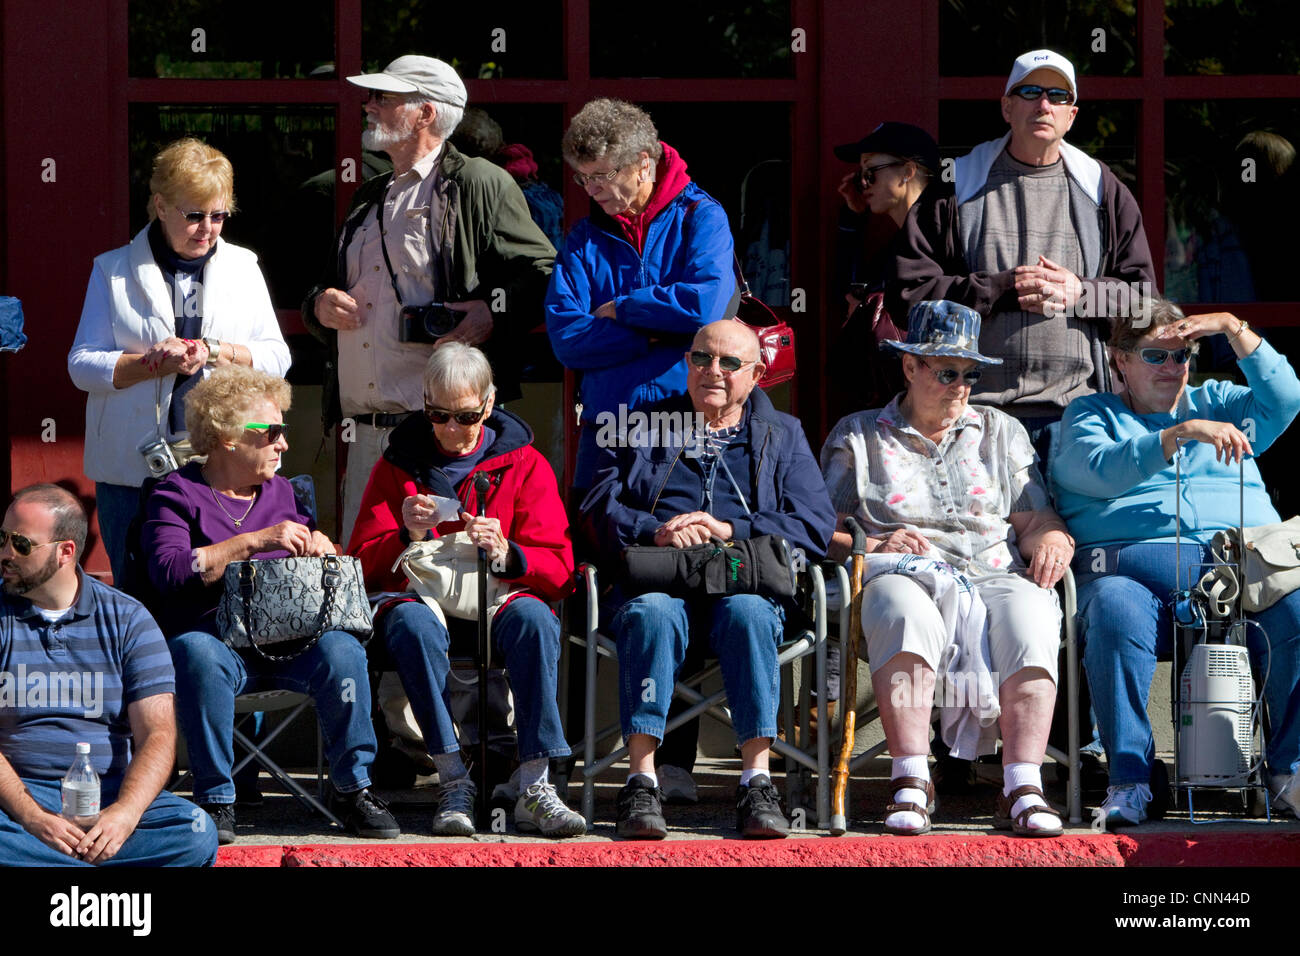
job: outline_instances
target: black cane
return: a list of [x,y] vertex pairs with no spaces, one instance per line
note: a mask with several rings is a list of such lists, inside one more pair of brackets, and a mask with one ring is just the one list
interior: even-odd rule
[[[487,581],[488,567],[487,551],[481,546],[478,550],[478,641],[477,670],[479,697],[478,702],[479,765],[478,780],[480,820],[487,826],[489,797],[487,790],[487,744],[488,740],[487,717],[488,708],[487,675],[490,651],[488,633]],[[473,479],[477,500],[479,517],[485,517],[487,496],[490,486],[490,478],[481,472]]]

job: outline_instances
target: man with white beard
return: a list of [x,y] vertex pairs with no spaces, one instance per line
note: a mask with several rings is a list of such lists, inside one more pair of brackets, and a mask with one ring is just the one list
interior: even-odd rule
[[[423,412],[423,370],[431,351],[443,342],[460,341],[480,347],[492,360],[498,403],[519,397],[518,379],[530,328],[539,321],[555,249],[531,219],[524,196],[508,172],[484,159],[463,157],[447,140],[461,119],[467,99],[464,84],[451,66],[435,58],[406,54],[380,72],[349,77],[347,81],[368,91],[363,147],[388,153],[394,173],[366,181],[357,191],[339,234],[332,275],[308,294],[303,306],[304,322],[330,349],[324,406],[327,424],[351,420],[343,436],[349,442],[341,541],[348,541],[371,469],[381,457],[392,429],[409,414]],[[447,311],[422,308],[445,303]]]

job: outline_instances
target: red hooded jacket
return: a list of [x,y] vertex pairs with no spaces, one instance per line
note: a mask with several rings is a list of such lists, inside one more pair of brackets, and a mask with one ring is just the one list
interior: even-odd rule
[[[477,467],[454,490],[442,472],[432,464],[431,450],[435,440],[430,423],[421,415],[412,415],[393,431],[388,449],[371,474],[347,550],[361,562],[368,591],[407,591],[406,576],[391,568],[408,544],[401,516],[403,499],[416,493],[458,496],[465,511],[476,515],[480,509],[473,478],[483,472],[492,480],[486,503],[486,515],[500,520],[503,533],[523,562],[521,574],[500,576],[548,602],[563,599],[573,588],[574,561],[567,517],[550,463],[532,446],[533,432],[520,418],[503,409],[497,409],[487,421],[497,437]],[[460,520],[438,524],[433,533],[438,536],[464,529]]]

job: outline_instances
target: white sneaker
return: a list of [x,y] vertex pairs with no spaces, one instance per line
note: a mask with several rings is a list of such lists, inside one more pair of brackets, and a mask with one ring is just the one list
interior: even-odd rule
[[516,767],[508,781],[496,784],[491,795],[491,800],[494,804],[498,802],[507,803],[517,801],[520,794],[520,769]]
[[1135,826],[1147,820],[1147,806],[1153,797],[1148,784],[1127,784],[1127,785],[1107,787],[1107,797],[1101,808],[1107,829],[1125,826]]
[[476,832],[474,822],[476,787],[469,775],[442,785],[437,809],[432,824],[432,834],[440,836],[473,836]]
[[1276,774],[1269,777],[1269,788],[1272,795],[1271,807],[1274,811],[1278,811],[1284,814],[1289,811],[1293,815],[1300,819],[1300,774]]
[[553,783],[533,783],[519,796],[515,809],[516,828],[521,832],[536,833],[550,837],[561,837],[580,836],[586,833],[586,824],[582,815],[569,809],[559,797]]
[[665,802],[672,804],[694,804],[698,802],[698,788],[690,773],[683,768],[673,765],[663,765],[656,768],[656,773]]

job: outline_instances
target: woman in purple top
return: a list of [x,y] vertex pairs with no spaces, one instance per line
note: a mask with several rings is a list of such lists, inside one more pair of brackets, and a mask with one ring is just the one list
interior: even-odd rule
[[232,561],[290,556],[320,556],[337,551],[296,503],[291,483],[275,473],[288,447],[282,413],[290,406],[290,387],[283,379],[241,366],[221,368],[191,390],[186,401],[186,424],[196,453],[207,456],[206,463],[192,462],[160,482],[149,499],[141,543],[151,582],[160,593],[160,617],[175,662],[177,710],[194,774],[194,800],[212,816],[222,845],[234,841],[233,726],[236,695],[279,687],[310,695],[315,701],[341,815],[354,834],[367,837],[396,838],[400,828],[383,803],[370,793],[369,769],[376,752],[365,651],[350,633],[327,631],[311,649],[286,662],[276,663],[231,649],[217,636],[215,617],[225,568]]

